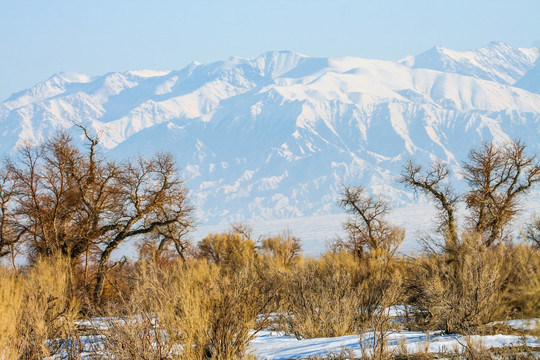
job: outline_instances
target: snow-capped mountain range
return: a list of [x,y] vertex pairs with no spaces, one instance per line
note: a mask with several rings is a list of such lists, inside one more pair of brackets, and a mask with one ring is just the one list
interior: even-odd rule
[[69,129],[77,138],[82,137],[73,123],[81,124],[95,132],[105,153],[116,158],[167,150],[175,154],[192,193],[192,200],[202,224],[327,214],[338,211],[336,204],[342,185],[364,185],[375,193],[384,195],[397,205],[411,202],[414,196],[394,182],[409,156],[424,163],[439,157],[457,169],[471,147],[485,141],[521,138],[533,151],[540,152],[540,66],[538,49],[515,48],[502,43],[492,43],[480,49],[464,52],[437,47],[398,62],[347,57],[317,58],[286,51],[269,52],[253,59],[235,57],[210,64],[193,63],[179,71],[130,71],[94,77],[77,74],[57,74],[31,88],[15,94],[0,104],[0,152],[7,153],[26,141],[38,144],[59,129]]

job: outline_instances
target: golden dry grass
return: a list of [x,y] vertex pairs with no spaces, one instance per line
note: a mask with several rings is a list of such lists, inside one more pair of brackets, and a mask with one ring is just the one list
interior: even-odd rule
[[[0,331],[0,343],[3,350],[5,359],[35,359],[53,355],[61,351],[64,346],[63,339],[71,338],[72,342],[75,343],[75,320],[79,311],[77,301],[72,298],[70,292],[70,267],[67,261],[59,259],[45,261],[41,260],[21,275],[5,269],[1,269],[0,312],[2,319],[2,325]],[[74,352],[78,352],[78,348],[74,346],[70,349]]]

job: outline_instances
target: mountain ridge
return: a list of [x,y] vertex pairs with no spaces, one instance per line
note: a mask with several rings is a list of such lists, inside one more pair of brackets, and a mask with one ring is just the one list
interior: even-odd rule
[[475,77],[487,80],[496,81],[508,85],[513,85],[531,69],[539,57],[539,50],[535,47],[527,49],[523,48],[515,48],[501,42],[492,42],[487,45],[478,49],[461,52],[456,51],[440,46],[436,46],[423,53],[413,57],[409,57],[401,61],[414,68],[423,68],[436,70],[440,71],[457,73],[462,75]]
[[[469,147],[484,141],[502,142],[519,137],[537,151],[540,126],[540,94],[520,88],[519,78],[513,86],[508,84],[509,78],[529,76],[528,84],[535,84],[534,70],[538,49],[517,49],[501,43],[494,43],[478,50],[468,52],[440,51],[451,64],[438,70],[418,62],[422,55],[399,62],[351,57],[318,58],[287,51],[267,52],[253,59],[236,57],[208,64],[192,63],[180,70],[163,71],[143,70],[110,73],[93,77],[70,73],[57,74],[29,89],[15,94],[0,104],[0,151],[7,153],[24,142],[39,143],[59,129],[69,130],[80,140],[73,123],[82,124],[99,136],[103,152],[115,158],[164,150],[173,152],[185,174],[199,218],[205,224],[329,214],[338,211],[336,204],[342,184],[368,186],[373,193],[386,195],[396,206],[414,201],[414,195],[397,185],[394,181],[406,159],[413,156],[423,163],[440,158],[457,170]],[[473,68],[470,60],[482,55],[482,59],[490,58],[491,50],[495,63],[477,62]],[[505,65],[499,54],[512,53]]]

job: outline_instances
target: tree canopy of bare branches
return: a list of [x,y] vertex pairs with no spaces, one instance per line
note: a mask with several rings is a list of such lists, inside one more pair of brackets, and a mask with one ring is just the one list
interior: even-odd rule
[[471,229],[481,234],[485,244],[489,246],[502,237],[506,225],[510,223],[518,212],[520,203],[524,195],[528,193],[532,186],[540,181],[540,164],[535,156],[528,155],[525,151],[526,147],[522,142],[516,141],[498,147],[492,143],[485,143],[478,149],[471,149],[468,159],[463,166],[463,175],[469,186],[469,190],[465,196],[466,204],[471,213],[470,224]]
[[0,258],[9,254],[12,254],[12,262],[14,267],[15,255],[15,247],[23,233],[16,230],[15,216],[12,210],[15,196],[18,190],[18,185],[12,173],[9,169],[2,168],[0,171]]
[[74,265],[81,261],[82,255],[92,251],[97,254],[94,300],[99,301],[111,254],[122,243],[128,239],[142,236],[154,238],[159,244],[159,250],[172,244],[182,258],[186,249],[185,234],[192,226],[191,214],[192,210],[187,198],[187,190],[179,177],[172,154],[159,153],[148,159],[140,157],[122,162],[107,161],[97,154],[97,140],[93,138],[83,129],[88,145],[88,151],[83,151],[76,147],[70,136],[62,132],[38,147],[26,146],[19,150],[17,156],[6,160],[0,172],[0,255],[18,244],[28,250],[28,257],[31,262],[38,258],[59,255],[69,258]]
[[455,212],[455,207],[459,199],[450,185],[449,180],[449,171],[446,165],[440,162],[435,162],[428,169],[424,169],[421,165],[417,164],[410,160],[404,168],[398,181],[434,200],[436,206],[439,213],[438,231],[442,233],[449,244],[457,244],[458,239]]
[[350,216],[344,226],[348,236],[347,241],[338,241],[337,247],[344,247],[360,259],[364,256],[364,252],[377,249],[394,250],[401,243],[404,238],[404,231],[388,223],[384,218],[391,209],[389,204],[382,198],[367,194],[365,188],[360,186],[356,187],[345,187],[339,205],[343,207]]
[[520,141],[513,141],[502,145],[498,145],[491,143],[484,143],[478,148],[471,149],[468,156],[462,167],[462,175],[468,186],[468,190],[461,197],[455,193],[450,184],[448,167],[440,162],[435,162],[427,170],[410,160],[404,168],[399,181],[430,198],[434,201],[440,216],[439,229],[451,244],[458,244],[458,238],[455,208],[458,201],[463,200],[469,212],[465,231],[480,234],[485,245],[490,246],[503,239],[506,230],[519,211],[519,207],[523,198],[536,183],[540,182],[540,164],[534,155],[526,154],[526,146]]

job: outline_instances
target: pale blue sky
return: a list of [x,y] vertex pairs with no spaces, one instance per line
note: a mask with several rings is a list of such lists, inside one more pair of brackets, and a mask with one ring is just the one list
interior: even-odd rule
[[438,44],[461,51],[479,47],[491,41],[502,41],[514,46],[529,47],[540,40],[540,0],[534,0],[331,0],[145,0],[0,0],[0,101],[17,91],[27,88],[57,72],[66,71],[97,75],[109,72],[137,69],[177,70],[194,60],[205,63],[235,56],[253,57],[270,50],[294,50],[308,55],[325,57],[346,55],[397,60],[407,55],[420,53]]

